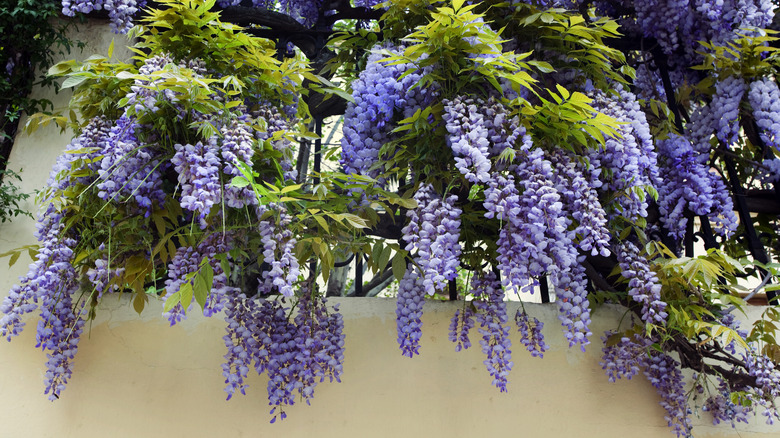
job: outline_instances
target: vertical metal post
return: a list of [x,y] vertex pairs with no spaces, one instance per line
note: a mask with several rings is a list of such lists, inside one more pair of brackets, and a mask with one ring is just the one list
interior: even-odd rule
[[321,150],[322,144],[321,140],[322,132],[322,124],[323,120],[321,116],[317,116],[315,120],[315,134],[317,134],[314,144],[314,166],[313,166],[315,177],[314,175],[313,182],[315,186],[320,183],[319,173],[321,172]]
[[686,257],[694,257],[694,224],[693,218],[690,218],[686,225],[686,229],[684,237],[684,248]]
[[360,297],[364,296],[363,285],[363,258],[362,254],[358,254],[356,258],[354,286],[355,288],[355,295]]
[[453,280],[449,280],[448,288],[449,290],[449,300],[452,301],[456,301],[458,298],[457,286],[456,281],[454,278]]
[[546,275],[542,275],[539,280],[541,300],[542,303],[549,303],[550,301],[549,286],[548,281]]
[[706,249],[710,249],[717,248],[718,244],[715,238],[708,217],[705,215],[700,216],[701,228],[701,234],[703,238]]

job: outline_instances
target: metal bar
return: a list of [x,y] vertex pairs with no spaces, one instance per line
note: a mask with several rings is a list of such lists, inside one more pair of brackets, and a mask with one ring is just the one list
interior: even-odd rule
[[455,281],[454,279],[449,281],[448,287],[449,291],[449,300],[451,301],[455,301],[458,299],[458,295],[457,288],[456,279]]
[[335,262],[334,265],[335,268],[339,268],[347,266],[355,257],[355,253],[351,253],[351,254],[348,259],[345,260],[341,262]]
[[718,244],[716,240],[708,218],[706,215],[701,215],[700,218],[701,227],[700,234],[703,238],[706,249],[711,249],[718,248]]
[[694,226],[692,217],[687,221],[686,228],[684,237],[684,241],[685,257],[694,257]]
[[315,133],[318,135],[314,143],[314,175],[313,181],[314,185],[320,184],[319,174],[321,170],[321,148],[322,144],[321,140],[322,130],[322,117],[317,117],[315,121]]
[[362,254],[357,256],[356,258],[354,286],[355,292],[355,296],[361,297],[364,296],[363,285],[363,258]]
[[541,303],[549,303],[550,301],[549,286],[547,278],[548,276],[544,275],[540,277],[539,282],[541,298]]

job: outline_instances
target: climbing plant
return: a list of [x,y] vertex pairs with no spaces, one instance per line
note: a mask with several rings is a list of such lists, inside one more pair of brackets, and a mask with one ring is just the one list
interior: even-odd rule
[[[774,301],[755,325],[742,327],[734,316],[759,292],[776,302],[779,132],[778,41],[772,28],[775,5],[767,1],[577,1],[485,2],[406,0],[381,4],[366,2],[162,0],[157,2],[62,1],[64,15],[106,10],[115,30],[137,38],[130,63],[103,55],[55,64],[49,73],[74,91],[71,107],[76,117],[44,113],[31,118],[31,126],[53,121],[78,133],[51,173],[38,223],[39,251],[28,273],[3,301],[0,333],[9,340],[24,327],[23,314],[39,309],[38,346],[48,352],[46,393],[57,400],[68,382],[82,331],[106,293],[129,293],[139,313],[151,297],[161,296],[171,326],[197,310],[226,318],[224,378],[228,398],[245,390],[249,370],[267,374],[272,421],[285,418],[284,408],[300,398],[309,401],[318,382],[341,378],[344,321],[319,288],[341,261],[355,256],[377,274],[391,272],[399,282],[397,324],[401,355],[419,355],[425,297],[446,295],[463,303],[451,319],[450,338],[460,351],[477,335],[493,385],[506,392],[512,370],[509,319],[513,318],[528,352],[541,358],[547,349],[542,324],[524,309],[508,316],[505,300],[535,293],[553,296],[568,345],[583,350],[591,344],[590,315],[593,307],[608,301],[624,305],[628,316],[601,337],[602,365],[610,381],[643,373],[658,391],[670,427],[679,436],[690,435],[692,409],[709,410],[714,422],[738,423],[757,413],[774,422],[780,377]],[[341,147],[314,152],[339,157],[339,171],[308,170],[299,140],[315,140],[322,117],[343,112]],[[693,240],[701,238],[707,251],[696,256]],[[751,292],[743,286],[748,278],[761,284]]]

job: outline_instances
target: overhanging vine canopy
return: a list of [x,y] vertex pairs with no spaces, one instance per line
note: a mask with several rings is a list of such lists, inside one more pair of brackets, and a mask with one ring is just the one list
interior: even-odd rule
[[[449,328],[457,349],[468,348],[475,325],[493,385],[505,392],[512,366],[508,319],[514,318],[526,350],[540,358],[546,350],[541,323],[523,310],[507,316],[505,299],[550,287],[569,346],[584,350],[591,341],[590,311],[605,301],[624,304],[631,316],[603,337],[603,363],[610,381],[643,372],[660,394],[670,427],[679,436],[689,435],[691,408],[708,410],[716,423],[746,421],[750,412],[777,420],[780,349],[775,339],[776,307],[769,307],[754,327],[740,327],[733,312],[745,306],[740,278],[756,278],[771,301],[776,272],[780,130],[777,39],[772,27],[776,5],[767,0],[686,1],[576,0],[485,2],[406,0],[381,4],[375,2],[162,0],[157,2],[63,0],[64,15],[106,10],[114,30],[137,37],[132,63],[114,61],[111,54],[57,64],[49,73],[75,89],[71,105],[76,117],[38,113],[30,124],[55,123],[79,132],[53,169],[38,222],[39,245],[34,263],[3,303],[0,333],[9,340],[24,327],[23,314],[39,309],[38,346],[48,352],[46,391],[55,400],[69,379],[81,332],[106,293],[129,292],[139,313],[151,297],[164,296],[166,316],[173,326],[195,309],[226,318],[224,375],[228,397],[245,392],[249,370],[267,374],[272,422],[298,397],[309,401],[318,382],[340,378],[343,355],[343,321],[318,287],[339,263],[354,253],[376,273],[392,272],[398,281],[398,341],[403,355],[419,355],[424,298],[446,292],[464,299]],[[322,151],[340,170],[307,172],[297,140],[315,138],[310,121],[343,111],[340,147]],[[707,253],[694,257],[693,241],[703,237]],[[682,378],[684,368],[695,371],[691,382]]]

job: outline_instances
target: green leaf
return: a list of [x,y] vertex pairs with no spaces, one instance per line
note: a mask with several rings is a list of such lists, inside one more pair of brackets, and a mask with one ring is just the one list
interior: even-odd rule
[[357,228],[368,228],[367,222],[362,218],[353,214],[345,213],[341,215],[343,219],[345,219],[352,227]]
[[136,312],[140,315],[142,312],[145,306],[146,301],[148,298],[146,294],[140,293],[136,293],[133,300],[133,307]]
[[392,263],[392,267],[393,273],[395,277],[398,281],[402,280],[405,274],[406,270],[406,264],[405,251],[398,251],[393,259]]
[[481,186],[478,184],[473,184],[469,191],[468,198],[471,201],[477,199],[478,196],[481,190]]
[[214,271],[208,259],[204,258],[203,265],[200,270],[200,274],[203,278],[207,287],[210,289],[213,285]]
[[387,265],[390,259],[391,253],[392,255],[392,250],[389,246],[385,246],[378,260],[378,269],[381,273]]
[[281,194],[285,194],[293,191],[298,190],[302,187],[302,184],[297,184],[288,186],[282,188],[280,192]]
[[238,177],[234,177],[231,181],[231,185],[235,187],[240,188],[246,187],[250,184],[248,180],[244,177],[236,176]]
[[193,299],[194,294],[194,290],[192,285],[190,282],[186,282],[182,284],[179,291],[180,295],[180,301],[185,312],[189,307]]
[[21,253],[22,252],[16,252],[12,254],[9,260],[9,267],[13,266],[19,258]]
[[170,312],[175,306],[181,302],[181,295],[180,291],[177,291],[177,292],[173,294],[169,297],[166,300],[163,308],[164,312]]
[[314,218],[323,229],[326,233],[330,233],[330,229],[327,223],[327,222],[322,216],[318,215],[313,215]]
[[63,82],[61,86],[63,88],[68,88],[75,87],[84,82],[87,78],[84,76],[68,76]]
[[[193,296],[196,302],[197,302],[201,309],[205,308],[207,298],[211,288],[211,284],[204,274],[203,270],[196,276],[193,288]],[[206,266],[211,266],[207,264]]]
[[528,64],[533,66],[542,73],[550,73],[555,71],[555,69],[548,63],[544,61],[532,60],[526,62],[528,63]]

